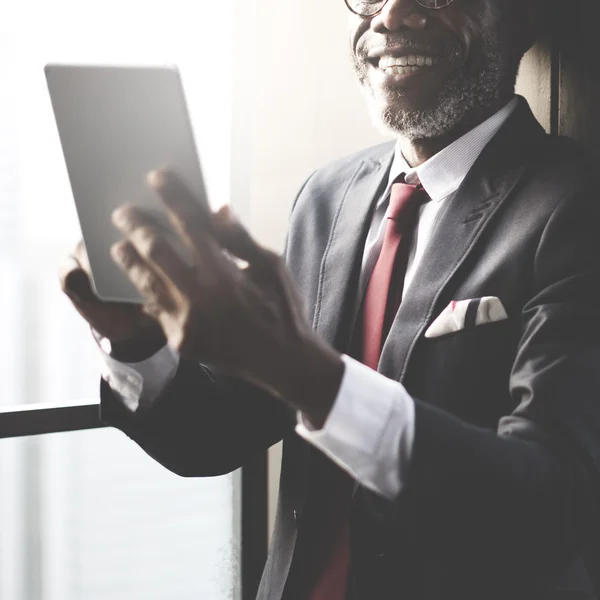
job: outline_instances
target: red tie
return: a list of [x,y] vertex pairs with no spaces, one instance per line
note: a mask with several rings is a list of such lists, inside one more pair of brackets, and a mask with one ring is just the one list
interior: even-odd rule
[[[353,354],[373,369],[377,369],[381,348],[400,303],[412,234],[415,228],[420,205],[427,197],[421,186],[395,182],[392,186],[382,249],[368,284],[361,313],[357,322],[357,351]],[[315,492],[305,526],[310,528],[307,547],[306,577],[315,582],[310,585],[307,600],[344,600],[350,555],[349,522],[350,499],[354,482],[348,474],[328,459],[316,463],[313,488]]]
[[381,350],[401,301],[411,241],[415,229],[420,206],[427,198],[422,186],[395,182],[392,186],[382,248],[367,287],[362,308],[362,343],[361,352],[356,355],[361,357],[364,364],[376,370],[378,366]]

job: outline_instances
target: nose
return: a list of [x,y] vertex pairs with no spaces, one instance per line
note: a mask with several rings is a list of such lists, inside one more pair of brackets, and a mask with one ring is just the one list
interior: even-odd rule
[[397,30],[404,27],[412,29],[417,29],[421,30],[425,28],[428,20],[423,8],[419,6],[415,0],[388,0],[381,12],[372,18],[370,28],[377,33],[383,33]]

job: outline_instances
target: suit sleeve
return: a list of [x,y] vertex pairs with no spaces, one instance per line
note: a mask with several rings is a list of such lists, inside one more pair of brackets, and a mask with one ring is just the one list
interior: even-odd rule
[[510,379],[510,391],[518,408],[500,421],[497,433],[472,426],[439,409],[415,400],[415,437],[406,490],[395,503],[412,517],[422,542],[444,554],[446,561],[464,561],[497,571],[528,569],[564,562],[586,543],[585,534],[597,517],[593,508],[600,468],[600,236],[598,232],[600,213],[597,196],[581,191],[563,199],[552,214],[539,241],[532,270],[536,290],[522,311],[522,334]]
[[294,413],[280,401],[259,388],[236,379],[216,374],[204,366],[182,359],[175,377],[155,402],[150,406],[131,412],[105,381],[101,380],[101,417],[103,421],[122,430],[156,460],[172,471],[183,476],[213,476],[228,473],[242,466],[245,461],[281,440],[287,430],[293,430],[295,419]]

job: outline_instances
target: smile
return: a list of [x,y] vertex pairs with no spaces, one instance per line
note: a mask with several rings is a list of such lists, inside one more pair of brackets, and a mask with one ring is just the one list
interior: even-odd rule
[[432,67],[440,60],[436,57],[421,55],[408,55],[400,57],[383,56],[379,58],[378,64],[378,68],[388,75],[403,75],[417,71],[423,68]]

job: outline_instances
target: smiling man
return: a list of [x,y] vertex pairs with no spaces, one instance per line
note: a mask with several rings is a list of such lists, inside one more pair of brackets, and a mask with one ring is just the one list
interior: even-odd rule
[[[600,463],[600,254],[598,184],[593,159],[574,142],[546,135],[514,88],[519,61],[534,41],[537,3],[532,0],[349,0],[353,62],[374,119],[398,139],[340,160],[315,172],[300,190],[292,214],[284,261],[256,244],[225,208],[212,216],[204,198],[193,198],[176,175],[160,171],[149,178],[197,261],[191,268],[172,250],[149,215],[126,206],[114,218],[125,238],[113,255],[147,300],[144,308],[101,303],[91,294],[86,257],[80,245],[61,270],[63,288],[96,332],[107,364],[102,383],[102,417],[135,439],[155,459],[184,476],[209,476],[233,471],[254,454],[284,439],[280,497],[274,534],[258,597],[262,600],[598,600],[600,542],[597,513]],[[250,265],[242,270],[230,258],[233,254]]]

